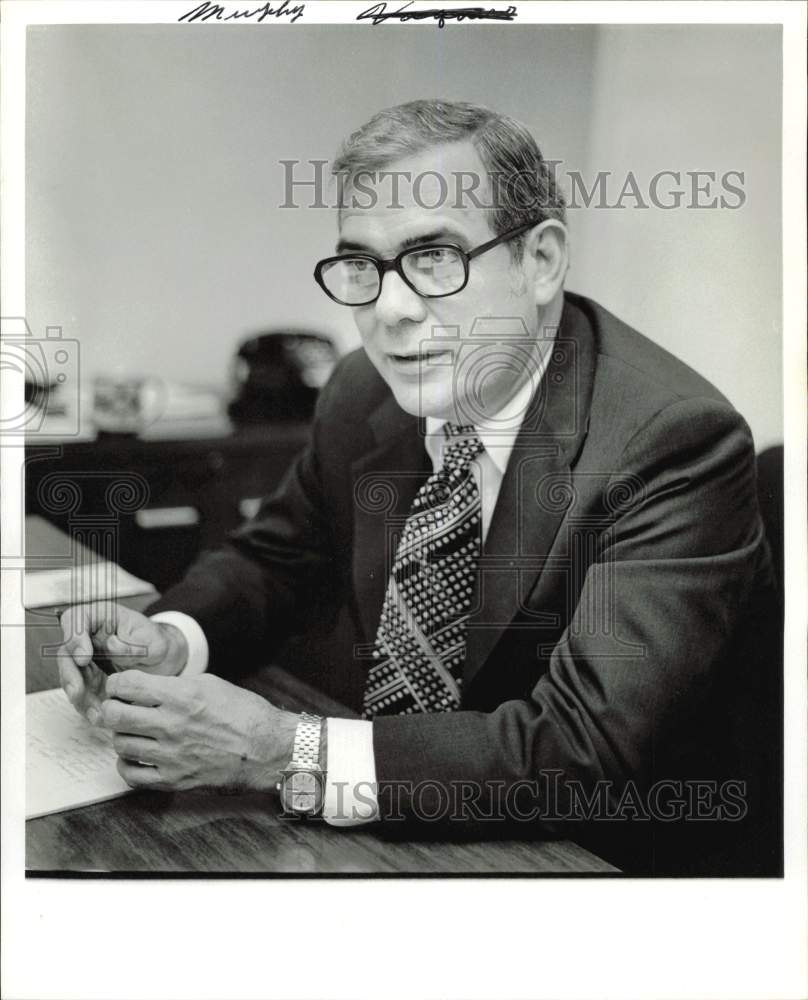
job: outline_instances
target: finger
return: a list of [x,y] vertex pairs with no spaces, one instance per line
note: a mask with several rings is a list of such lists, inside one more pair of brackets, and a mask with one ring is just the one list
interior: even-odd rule
[[75,663],[72,656],[67,651],[65,646],[60,646],[56,656],[60,683],[72,705],[80,710],[79,706],[83,703],[85,688],[84,680],[81,672]]
[[107,693],[111,696],[137,705],[148,706],[154,706],[162,704],[166,698],[171,698],[172,686],[177,684],[177,678],[148,674],[140,670],[132,669],[115,674],[107,680]]
[[167,643],[159,625],[141,613],[118,605],[113,605],[111,610],[107,610],[104,620],[104,642],[110,655],[135,658],[139,662],[149,660],[148,665],[155,665],[161,661],[165,654]]
[[166,727],[162,724],[160,710],[154,707],[148,708],[127,704],[115,699],[106,699],[100,706],[102,724],[106,727],[116,733],[129,734],[156,739],[164,735]]
[[130,761],[155,766],[159,765],[165,758],[158,740],[121,733],[115,733],[112,740],[114,748],[118,755]]
[[74,708],[94,725],[99,724],[101,717],[101,700],[92,683],[88,681],[87,672],[93,669],[92,664],[84,668],[78,668],[71,657],[62,652],[63,646],[57,654],[57,661],[61,685]]
[[121,612],[126,610],[112,601],[105,600],[92,602],[87,606],[88,621],[90,630],[92,634],[100,633],[110,635],[117,632]]
[[64,647],[67,653],[72,656],[76,663],[80,666],[86,666],[92,657],[93,649],[89,628],[89,613],[86,606],[76,606],[65,610],[60,619],[64,641]]
[[[167,645],[159,630],[144,628],[133,632],[123,638],[119,635],[112,635],[105,642],[105,650],[109,659],[116,667],[127,669],[140,665],[149,667],[159,665],[165,657]],[[138,641],[138,631],[139,631],[144,641]],[[152,631],[151,642],[146,641]]]
[[142,765],[136,762],[119,757],[117,763],[117,771],[130,787],[135,788],[148,787],[160,790],[168,790],[168,786],[164,781],[157,767]]
[[120,670],[130,669],[136,666],[139,660],[139,654],[143,652],[142,649],[138,649],[121,640],[116,634],[104,637],[99,645],[103,652],[100,656],[96,653],[94,660],[110,675]]

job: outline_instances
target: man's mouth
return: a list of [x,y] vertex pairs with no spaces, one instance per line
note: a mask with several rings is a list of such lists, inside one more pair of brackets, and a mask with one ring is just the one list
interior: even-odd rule
[[390,353],[388,356],[395,362],[399,364],[427,364],[432,361],[445,360],[450,353],[449,349],[439,350],[422,350],[405,353]]

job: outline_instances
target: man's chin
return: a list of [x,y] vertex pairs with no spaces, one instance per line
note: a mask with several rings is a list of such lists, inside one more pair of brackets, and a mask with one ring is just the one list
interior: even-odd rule
[[447,394],[430,391],[432,387],[413,385],[403,386],[392,381],[389,384],[397,403],[406,413],[419,418],[433,418],[446,421],[455,419],[455,410],[451,398],[447,398]]
[[400,408],[414,417],[425,418],[429,417],[446,421],[455,419],[453,380],[450,373],[432,368],[425,370],[422,375],[415,371],[397,372],[387,359],[369,354],[370,359],[374,366],[387,384]]

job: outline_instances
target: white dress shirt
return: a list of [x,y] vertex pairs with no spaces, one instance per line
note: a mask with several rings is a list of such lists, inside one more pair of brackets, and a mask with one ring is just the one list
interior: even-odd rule
[[[372,721],[329,718],[327,722],[327,780],[323,814],[326,821],[335,826],[353,826],[378,819],[375,764],[373,748],[373,725]],[[484,449],[470,465],[480,493],[482,539],[486,538],[506,468],[526,411],[546,368],[549,348],[539,371],[524,383],[506,405],[491,419],[474,425]],[[174,625],[183,633],[188,644],[188,657],[183,674],[204,673],[208,660],[208,644],[201,627],[192,617],[178,612],[166,611],[153,615],[153,621]],[[426,421],[425,447],[435,472],[441,468],[446,440],[443,430],[445,421],[429,417]]]

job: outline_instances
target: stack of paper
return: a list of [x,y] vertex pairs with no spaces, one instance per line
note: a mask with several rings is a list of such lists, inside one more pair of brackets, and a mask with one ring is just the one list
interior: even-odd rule
[[122,598],[154,592],[153,585],[132,575],[113,563],[99,561],[58,569],[50,569],[26,572],[24,576],[23,601],[24,607],[29,609],[104,600],[116,601]]
[[131,790],[116,771],[117,756],[112,746],[112,737],[108,731],[93,727],[74,709],[60,688],[26,695],[26,820],[49,814],[92,804],[120,796]]

